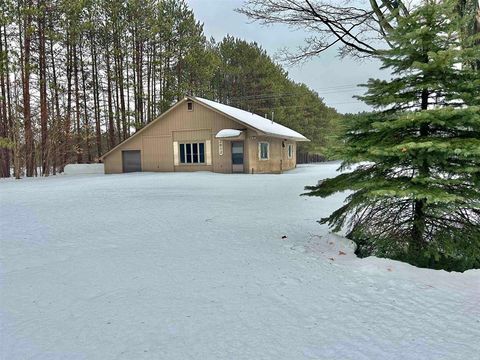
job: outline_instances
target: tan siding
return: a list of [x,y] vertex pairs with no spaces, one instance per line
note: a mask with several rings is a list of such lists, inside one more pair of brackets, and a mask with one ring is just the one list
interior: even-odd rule
[[[283,158],[283,169],[284,171],[289,170],[295,168],[296,164],[296,143],[291,141],[285,141],[285,146],[283,149],[283,154],[282,152]],[[288,145],[291,144],[292,146],[292,157],[290,160],[288,157]]]
[[248,165],[247,170],[248,173],[256,173],[257,159],[257,153],[258,155],[257,146],[257,138],[258,136],[256,132],[252,130],[248,130],[246,136],[245,144],[246,146],[246,165]]
[[212,147],[212,153],[214,169],[215,172],[224,173],[232,173],[232,168],[231,157],[232,159],[231,150],[231,142],[223,140],[223,155],[219,154],[219,139],[214,139]]
[[200,141],[211,140],[212,136],[212,132],[211,129],[199,129],[197,130],[186,130],[174,131],[173,133],[173,137],[174,141],[178,141],[179,143],[183,142],[196,141]]
[[171,136],[148,136],[142,135],[143,143],[142,153],[143,165],[142,171],[174,171],[173,162],[173,148]]
[[[253,132],[252,134],[248,134],[248,147],[250,152],[248,157],[250,163],[249,172],[260,173],[278,173],[295,168],[296,164],[296,160],[295,151],[296,145],[294,141],[288,141],[277,138],[259,136],[255,136]],[[259,160],[258,147],[260,142],[269,142],[269,160]],[[288,143],[293,144],[293,155],[292,159],[288,159]],[[285,145],[285,147],[282,146],[282,141]]]
[[181,172],[185,172],[204,171],[213,171],[213,166],[209,165],[201,164],[183,164],[185,165],[181,165],[175,166],[175,171]]
[[156,135],[169,134],[175,131],[208,130],[208,128],[213,136],[222,129],[227,128],[241,129],[245,127],[214,111],[195,103],[194,111],[186,111],[186,102],[172,111],[164,118],[152,125],[148,132],[150,136]]

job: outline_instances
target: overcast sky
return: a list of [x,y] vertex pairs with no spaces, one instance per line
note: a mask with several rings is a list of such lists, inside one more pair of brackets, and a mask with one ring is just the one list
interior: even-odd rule
[[[360,83],[365,83],[370,77],[379,77],[378,63],[372,61],[360,62],[350,59],[340,59],[334,49],[332,49],[302,65],[291,67],[284,66],[289,73],[290,78],[297,82],[301,82],[306,84],[324,98],[327,105],[334,107],[343,113],[368,110],[368,107],[359,101],[352,98],[353,95],[362,93],[363,89],[355,86]],[[193,10],[197,19],[204,24],[204,30],[207,37],[213,36],[218,42],[227,34],[250,41],[254,41],[266,49],[269,55],[276,59],[275,55],[283,48],[294,49],[303,43],[305,35],[302,31],[295,31],[283,25],[263,26],[257,23],[253,23],[245,16],[233,10],[242,6],[243,0],[186,0]]]

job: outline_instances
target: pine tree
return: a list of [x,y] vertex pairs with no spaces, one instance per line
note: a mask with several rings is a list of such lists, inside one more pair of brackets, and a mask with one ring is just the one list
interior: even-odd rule
[[391,69],[392,77],[391,81],[369,80],[366,93],[361,99],[376,109],[375,113],[356,115],[345,127],[342,171],[353,166],[353,170],[308,188],[307,195],[325,197],[337,192],[353,190],[343,206],[321,221],[338,230],[347,225],[348,236],[358,243],[358,254],[384,256],[403,260],[421,266],[459,270],[480,266],[480,106],[480,73],[470,65],[480,58],[480,48],[474,44],[477,38],[461,36],[462,21],[472,21],[468,16],[461,18],[455,10],[456,1],[445,0],[439,4],[434,1],[428,1],[409,16],[399,21],[398,27],[388,37],[394,48],[378,54],[385,69]]

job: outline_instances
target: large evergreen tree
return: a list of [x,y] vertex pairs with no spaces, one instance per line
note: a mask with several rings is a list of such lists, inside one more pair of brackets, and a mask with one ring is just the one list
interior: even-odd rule
[[338,230],[347,225],[349,237],[357,242],[359,255],[379,255],[405,260],[417,265],[460,270],[480,266],[480,107],[480,73],[472,66],[480,57],[480,50],[474,37],[464,37],[459,29],[463,28],[462,21],[470,21],[467,16],[461,18],[455,10],[456,1],[446,0],[440,3],[429,0],[409,16],[399,20],[398,26],[387,38],[394,45],[391,49],[378,54],[386,69],[390,69],[393,77],[390,81],[370,80],[367,86],[369,91],[361,98],[379,111],[352,117],[345,128],[342,170],[353,166],[353,171],[347,172],[312,187],[307,195],[325,197],[337,192],[353,190],[342,207],[321,221]]

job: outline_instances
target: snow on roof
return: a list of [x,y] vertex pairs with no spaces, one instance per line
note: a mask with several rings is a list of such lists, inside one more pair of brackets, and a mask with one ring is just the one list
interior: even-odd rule
[[194,99],[227,115],[243,123],[268,135],[270,135],[294,139],[298,141],[310,141],[301,134],[289,128],[274,122],[268,119],[253,113],[209,100],[197,97],[194,97]]
[[236,137],[240,136],[242,132],[241,130],[231,129],[222,129],[217,133],[215,137],[218,138],[225,138]]

